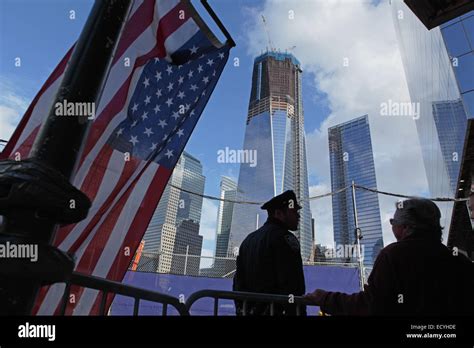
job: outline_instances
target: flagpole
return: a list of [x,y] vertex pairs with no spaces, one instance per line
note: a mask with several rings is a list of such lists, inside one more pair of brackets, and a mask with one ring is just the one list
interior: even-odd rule
[[[0,234],[0,244],[27,245],[35,246],[38,253],[36,263],[29,260],[5,260],[0,268],[0,279],[2,283],[0,294],[0,315],[27,315],[31,313],[39,288],[46,283],[66,281],[75,264],[69,255],[52,246],[58,222],[77,222],[84,218],[90,205],[89,200],[69,183],[74,172],[92,119],[95,115],[96,107],[101,95],[124,24],[131,9],[132,0],[115,1],[111,0],[97,0],[94,5],[78,40],[51,109],[37,136],[28,160],[15,163],[11,161],[4,162],[5,170],[24,174],[26,169],[28,177],[22,184],[28,185],[43,193],[36,196],[37,207],[29,209],[11,205],[11,209],[6,213],[0,212],[5,217]],[[44,212],[49,203],[60,204],[56,197],[67,198],[70,192],[71,196],[69,209],[83,210],[79,213],[53,216]],[[18,192],[12,192],[10,196],[24,197],[25,191],[12,186]],[[37,189],[47,185],[47,190]],[[52,192],[49,197],[44,192]]]
[[203,6],[209,14],[219,28],[223,33],[226,38],[228,43],[230,47],[234,47],[237,45],[236,44],[232,37],[222,22],[212,8],[208,3],[207,0],[201,0],[201,2]]

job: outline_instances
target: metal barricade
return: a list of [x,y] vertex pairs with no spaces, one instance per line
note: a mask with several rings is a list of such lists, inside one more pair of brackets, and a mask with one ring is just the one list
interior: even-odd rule
[[270,316],[275,316],[275,304],[286,304],[291,303],[296,305],[296,315],[300,316],[302,312],[301,310],[302,306],[315,305],[305,298],[301,296],[293,296],[290,303],[289,300],[289,295],[282,295],[258,293],[214,290],[201,290],[190,295],[185,304],[189,314],[191,312],[191,308],[196,301],[203,298],[214,298],[213,315],[218,316],[219,300],[239,300],[243,302],[242,315],[248,315],[248,302],[265,303],[270,303]]
[[105,315],[107,298],[109,294],[116,294],[134,298],[134,306],[133,315],[136,316],[139,314],[139,309],[140,301],[144,300],[163,304],[163,307],[161,315],[166,317],[169,304],[176,309],[180,316],[187,316],[189,313],[186,306],[175,297],[160,293],[123,284],[118,282],[74,272],[66,286],[63,296],[60,312],[60,315],[64,315],[66,310],[72,284],[81,287],[95,289],[101,291],[101,298],[99,310],[99,315]]

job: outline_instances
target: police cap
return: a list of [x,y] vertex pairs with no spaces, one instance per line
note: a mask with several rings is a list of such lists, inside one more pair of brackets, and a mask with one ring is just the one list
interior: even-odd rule
[[271,210],[287,208],[293,208],[298,210],[302,208],[297,202],[296,194],[291,190],[287,190],[281,194],[272,198],[272,199],[268,201],[261,206],[261,209],[266,210]]

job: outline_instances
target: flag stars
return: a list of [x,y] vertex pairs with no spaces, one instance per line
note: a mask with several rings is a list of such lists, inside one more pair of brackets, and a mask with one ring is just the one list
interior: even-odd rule
[[210,66],[212,66],[214,63],[213,59],[208,59],[206,64]]
[[165,157],[166,155],[168,159],[169,159],[174,156],[173,154],[173,150],[170,150],[168,149],[165,154]]
[[190,80],[193,76],[193,72],[194,73],[191,69],[188,73],[188,77]]
[[145,101],[144,100],[145,105],[149,104],[151,100],[151,97],[150,96],[146,96]]
[[169,93],[173,88],[174,83],[173,85],[173,83],[169,83],[169,85],[167,86]]
[[183,129],[179,129],[179,132],[178,130],[177,134],[179,138],[184,135],[184,133]]
[[157,82],[162,79],[162,73],[157,71],[155,77],[157,81]]
[[151,145],[150,150],[154,151],[154,149],[155,151],[157,147],[157,143],[152,143],[152,147]]
[[128,141],[131,142],[133,145],[134,146],[139,142],[137,138],[137,136],[131,136],[130,140]]
[[190,88],[192,91],[195,91],[199,88],[194,84],[192,84]]
[[202,65],[199,65],[197,69],[200,74],[203,70],[203,69]]
[[217,76],[216,75],[216,70],[214,70],[212,74],[213,77]]
[[132,112],[136,112],[138,108],[138,104],[134,103],[133,107],[131,108]]
[[148,116],[148,112],[144,112],[141,117],[143,121],[144,120],[148,118],[147,114]]
[[178,94],[178,98],[183,99],[185,97],[185,93],[182,91],[181,90]]
[[190,49],[191,55],[194,54],[196,54],[198,50],[198,46],[197,48],[194,44],[193,47]]
[[146,88],[150,85],[149,80],[148,78],[145,78],[143,82],[144,87]]
[[158,89],[156,93],[155,93],[158,99],[159,98],[162,96],[162,90],[160,89]]
[[121,128],[116,132],[116,136],[119,136],[123,133],[124,129],[125,128]]
[[183,83],[184,79],[183,75],[182,77],[181,75],[178,80],[178,83],[181,84]]
[[206,84],[209,82],[209,77],[205,76],[202,81]]
[[158,124],[158,125],[162,127],[162,130],[166,125],[167,127],[167,122],[165,120],[161,120],[161,118]]
[[154,110],[155,114],[156,114],[161,111],[160,106],[157,104],[153,110]]
[[131,128],[136,126],[137,124],[137,120],[136,120],[131,124]]
[[173,70],[171,66],[169,64],[166,70],[169,76],[173,71]]
[[173,112],[172,117],[176,120],[180,117],[178,112],[176,111],[177,112]]
[[219,58],[222,59],[223,59],[225,55],[224,54],[223,52],[222,52],[218,54]]
[[172,98],[168,98],[166,102],[165,102],[168,106],[169,108],[173,103],[173,99]]
[[154,60],[154,62],[155,64],[159,62],[160,60],[160,59],[155,57]]
[[194,116],[195,115],[195,111],[193,109],[190,113],[190,117]]
[[155,134],[153,133],[151,128],[145,128],[144,134],[146,134],[149,138],[151,134]]

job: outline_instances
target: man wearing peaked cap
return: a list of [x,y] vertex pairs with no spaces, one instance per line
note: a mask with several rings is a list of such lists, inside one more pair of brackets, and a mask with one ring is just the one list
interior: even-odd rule
[[[268,218],[264,225],[256,231],[251,233],[245,238],[240,247],[237,259],[237,267],[234,279],[233,290],[237,291],[300,296],[305,293],[305,286],[302,261],[299,241],[291,231],[297,230],[300,215],[298,211],[302,208],[297,201],[296,195],[292,190],[288,190],[263,204],[261,208],[268,211]],[[246,315],[270,315],[270,305],[263,303],[248,303]],[[289,303],[284,305],[275,305],[275,315],[296,315],[296,306]],[[236,301],[236,307],[237,315],[244,315],[241,301]],[[305,309],[301,307],[301,313],[306,314]]]
[[297,210],[303,208],[297,203],[297,199],[295,194],[293,190],[288,190],[281,194],[277,196],[276,196],[264,204],[262,205],[261,209],[266,210],[270,210],[278,208],[286,208],[284,207],[293,208]]

